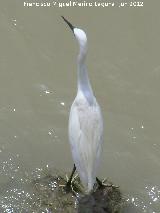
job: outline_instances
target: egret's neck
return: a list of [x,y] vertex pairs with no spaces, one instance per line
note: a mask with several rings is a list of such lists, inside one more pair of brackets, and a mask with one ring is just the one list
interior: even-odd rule
[[82,92],[86,98],[89,103],[92,104],[93,104],[94,100],[94,97],[90,82],[88,76],[87,69],[85,64],[87,51],[87,47],[86,45],[84,46],[80,46],[80,49],[78,57],[78,92]]

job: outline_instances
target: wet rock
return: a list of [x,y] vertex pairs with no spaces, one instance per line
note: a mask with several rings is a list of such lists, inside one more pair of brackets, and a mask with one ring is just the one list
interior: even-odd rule
[[36,179],[32,182],[34,191],[34,196],[30,205],[32,205],[32,212],[37,213],[43,212],[44,213],[116,213],[120,213],[123,205],[123,201],[120,189],[112,186],[107,186],[99,187],[96,184],[94,191],[89,195],[85,195],[83,192],[83,188],[78,177],[77,176],[72,184],[72,190],[66,192],[65,187],[64,187],[66,183],[66,179],[64,174],[49,174],[49,173],[41,177]]

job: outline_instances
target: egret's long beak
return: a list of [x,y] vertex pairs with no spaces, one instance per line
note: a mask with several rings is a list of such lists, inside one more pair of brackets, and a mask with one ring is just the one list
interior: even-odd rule
[[75,28],[71,23],[62,16],[61,16],[63,19],[68,25],[73,32],[74,32],[74,28]]

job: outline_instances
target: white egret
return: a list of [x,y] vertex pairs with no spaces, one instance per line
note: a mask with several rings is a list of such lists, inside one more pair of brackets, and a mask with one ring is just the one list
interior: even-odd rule
[[77,63],[78,63],[78,83],[77,94],[75,98],[71,107],[69,119],[69,138],[74,164],[73,172],[69,181],[69,183],[76,169],[81,181],[87,193],[88,193],[92,190],[96,180],[97,170],[98,165],[100,160],[102,147],[103,137],[103,120],[100,107],[96,100],[94,95],[92,89],[87,72],[87,69],[85,63],[87,52],[87,37],[85,33],[82,29],[75,27],[62,16],[64,20],[69,26],[73,32],[78,42],[79,46],[79,51]]

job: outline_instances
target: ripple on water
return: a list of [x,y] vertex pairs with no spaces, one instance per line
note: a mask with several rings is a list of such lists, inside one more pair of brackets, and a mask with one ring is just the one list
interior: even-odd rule
[[[134,211],[133,213],[159,213],[160,194],[160,188],[158,186],[154,186],[150,185],[151,186],[146,186],[144,191],[146,191],[145,196],[144,194],[141,198],[140,195],[136,196],[127,196],[129,197],[125,200],[127,201],[129,205],[128,206],[127,211],[132,213],[132,210],[134,207]],[[146,200],[150,200],[149,201],[147,204],[145,200],[143,199],[147,196],[148,196]]]

